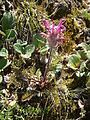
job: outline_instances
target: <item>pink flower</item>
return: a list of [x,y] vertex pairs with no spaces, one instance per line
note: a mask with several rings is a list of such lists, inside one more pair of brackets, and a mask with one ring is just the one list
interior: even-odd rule
[[65,27],[63,24],[65,20],[63,19],[62,19],[58,22],[60,23],[56,26],[52,20],[52,24],[49,24],[51,23],[47,20],[43,20],[43,25],[45,26],[46,32],[47,33],[43,33],[42,31],[41,35],[48,40],[49,46],[52,47],[56,47],[61,44],[63,43],[64,39],[64,32],[66,28]]

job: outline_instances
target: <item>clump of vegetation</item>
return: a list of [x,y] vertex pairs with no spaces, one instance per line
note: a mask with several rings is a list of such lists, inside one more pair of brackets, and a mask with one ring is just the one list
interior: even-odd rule
[[35,0],[13,1],[5,0],[0,2],[0,48],[0,119],[3,120],[56,120],[83,120],[89,118],[89,110],[90,104],[89,105],[90,96],[90,54],[89,29],[88,25],[90,17],[88,9],[84,6],[82,1],[75,0],[67,1],[66,0],[60,1],[51,1],[43,0],[45,1]]

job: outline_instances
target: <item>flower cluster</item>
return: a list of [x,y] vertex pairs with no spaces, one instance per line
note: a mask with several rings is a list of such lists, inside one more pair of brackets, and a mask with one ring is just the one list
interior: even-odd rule
[[52,47],[56,47],[61,44],[63,43],[64,39],[64,32],[66,28],[65,27],[63,24],[65,20],[64,19],[60,19],[59,24],[56,26],[52,20],[52,24],[49,24],[51,23],[47,20],[43,20],[43,25],[45,26],[46,32],[47,33],[42,32],[41,35],[48,40],[49,46]]

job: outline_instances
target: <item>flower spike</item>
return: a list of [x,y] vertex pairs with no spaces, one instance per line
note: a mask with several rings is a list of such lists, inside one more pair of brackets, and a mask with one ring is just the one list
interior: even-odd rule
[[64,19],[60,19],[59,24],[57,26],[53,23],[55,22],[53,20],[51,25],[50,22],[47,20],[43,20],[43,25],[45,26],[46,32],[47,33],[41,33],[42,37],[48,38],[47,39],[50,47],[57,47],[58,45],[63,43],[64,38],[64,34],[63,33],[66,29],[64,25],[62,24],[66,21]]

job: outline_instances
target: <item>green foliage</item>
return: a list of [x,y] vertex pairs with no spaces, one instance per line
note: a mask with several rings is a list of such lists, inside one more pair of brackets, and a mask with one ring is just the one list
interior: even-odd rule
[[85,11],[82,11],[82,16],[86,19],[90,20],[90,12],[89,14],[87,10],[83,10]]
[[0,30],[0,35],[6,36],[5,35],[5,33],[4,32]]
[[3,79],[1,75],[0,76],[0,83],[1,83]]
[[16,35],[16,31],[13,29],[8,29],[7,31],[6,29],[6,34],[5,39],[8,41],[13,41],[11,40],[15,39]]
[[36,49],[38,49],[41,54],[43,55],[47,53],[50,48],[49,49],[49,45],[46,44],[46,39],[40,36],[42,35],[39,34],[34,34],[33,37],[33,44],[35,45]]
[[77,47],[78,51],[77,49],[76,54],[74,54],[70,55],[68,62],[68,66],[72,69],[77,71],[75,73],[78,78],[83,78],[84,76],[85,85],[88,86],[89,86],[89,81],[90,77],[89,73],[90,67],[90,44],[88,44],[84,42],[83,41],[80,45],[79,43]]
[[0,73],[2,71],[12,63],[7,59],[3,58],[2,58],[0,60]]
[[[79,68],[78,67],[81,64],[81,66],[83,65],[83,62],[84,62],[90,59],[90,45],[85,43],[82,43],[77,46],[77,48],[80,47],[82,48],[82,50],[79,50],[76,52],[76,54],[73,54],[69,56],[68,66],[73,69]],[[81,62],[82,62],[82,65]],[[82,60],[82,61],[81,60]],[[82,67],[81,68],[82,68]]]
[[[60,46],[52,50],[47,44],[47,40],[41,37],[40,33],[43,29],[42,28],[42,18],[46,19],[52,15],[48,16],[45,10],[50,4],[52,10],[52,4],[55,5],[55,11],[51,11],[56,14],[59,7],[64,7],[62,3],[64,1],[59,1],[54,4],[54,1],[52,2],[46,0],[40,1],[35,2],[35,0],[27,0],[21,1],[23,0],[12,1],[8,0],[4,0],[1,4],[3,4],[0,9],[0,15],[1,19],[0,24],[0,66],[0,119],[3,120],[40,120],[65,120],[78,119],[79,115],[82,119],[85,114],[84,108],[83,106],[87,104],[82,102],[88,100],[83,96],[89,96],[84,92],[90,93],[90,43],[82,42],[85,36],[82,33],[86,27],[82,18],[80,17],[81,15],[80,11],[75,6],[71,7],[70,15],[67,12],[65,27],[66,25],[65,41],[65,45],[64,43]],[[84,18],[89,20],[90,16],[89,12],[84,12],[82,15]],[[58,19],[54,22],[58,23]],[[80,36],[83,36],[81,40]],[[74,48],[74,52],[72,51]],[[68,1],[67,6],[68,8]]]
[[41,54],[45,54],[50,48],[49,49],[49,45],[46,45],[44,46],[39,50]]
[[16,104],[17,105],[15,105],[12,107],[9,106],[8,109],[3,109],[3,111],[0,111],[0,119],[3,120],[9,120],[7,119],[12,120],[12,119],[19,120],[32,119],[35,117],[38,118],[38,114],[42,113],[41,112],[41,109],[33,107],[29,105],[26,107],[20,107],[20,106]]
[[1,20],[1,25],[2,31],[1,29],[0,33],[2,36],[2,38],[3,42],[7,42],[8,40],[8,42],[13,41],[16,37],[15,23],[15,18],[12,13],[13,12],[9,12],[8,11],[4,12],[4,13]]
[[8,57],[8,53],[7,49],[3,48],[0,50],[0,57],[6,57],[7,58]]
[[[8,67],[11,63],[8,59],[8,53],[7,49],[3,48],[0,50],[0,74],[3,70],[4,72],[4,69]],[[3,79],[2,75],[0,75],[0,83],[1,83]]]
[[40,48],[41,46],[45,45],[45,41],[47,41],[45,39],[41,37],[42,36],[38,34],[34,34],[33,37],[34,41],[33,39],[33,44],[34,44],[36,48]]
[[14,44],[14,48],[16,52],[20,53],[23,58],[30,58],[35,49],[35,46],[33,44],[27,45],[25,42],[23,43],[18,42]]
[[29,42],[33,40],[31,39],[33,35],[34,32],[35,34],[35,31],[39,31],[40,29],[40,20],[39,22],[40,18],[40,14],[37,10],[37,7],[34,0],[33,1],[29,1],[25,0],[23,2],[19,3],[17,2],[19,1],[15,2],[16,4],[15,3],[16,7],[16,14],[15,12],[16,20],[16,30],[19,32],[17,33],[20,39],[25,40]]
[[0,50],[0,58],[1,56],[0,63],[0,72],[4,70],[5,68],[9,66],[11,62],[7,59],[8,57],[8,53],[7,49],[3,48]]
[[14,18],[11,12],[6,12],[3,14],[2,21],[2,28],[5,33],[7,31],[5,30],[12,29],[14,26]]
[[80,56],[76,54],[71,55],[69,56],[68,67],[69,67],[75,70],[76,69],[77,69],[80,63]]
[[35,49],[35,46],[31,44],[32,45],[27,45],[24,49],[21,55],[22,57],[26,58],[30,58]]

